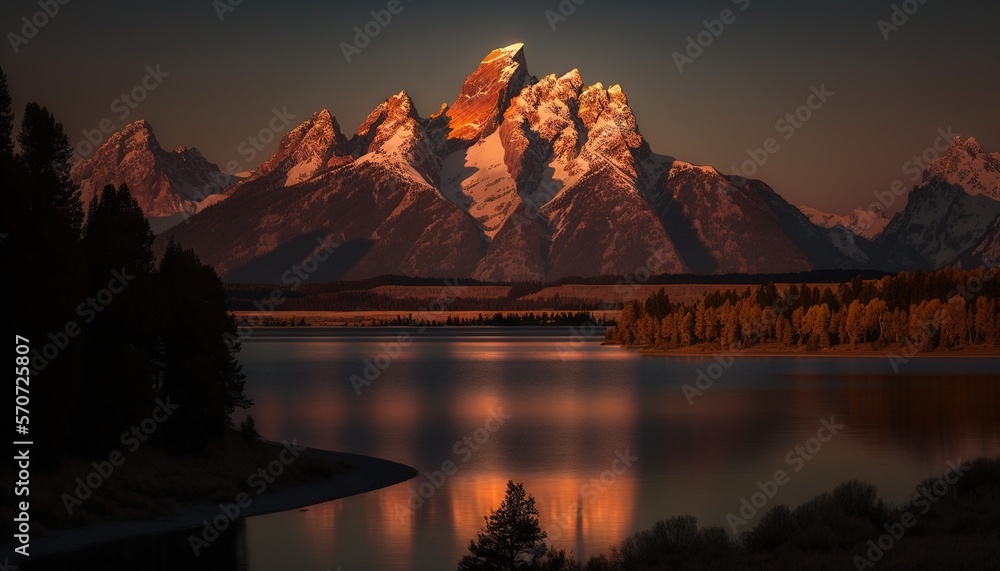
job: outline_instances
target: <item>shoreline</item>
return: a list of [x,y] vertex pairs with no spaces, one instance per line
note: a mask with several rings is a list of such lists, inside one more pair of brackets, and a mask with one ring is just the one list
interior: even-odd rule
[[626,346],[604,342],[602,346],[615,347],[631,351],[644,356],[663,357],[704,357],[711,358],[721,355],[736,358],[890,358],[896,357],[906,359],[957,358],[1000,358],[1000,348],[982,346],[960,350],[920,352],[910,356],[903,355],[901,347],[894,350],[852,349],[838,350],[800,351],[784,348],[765,346],[746,349],[721,349],[698,347],[675,349],[652,349]]
[[[333,466],[339,463],[350,463],[354,469],[326,480],[296,485],[252,498],[252,503],[241,511],[237,519],[241,519],[295,510],[382,489],[405,482],[418,476],[418,472],[413,468],[396,462],[367,456],[309,448],[301,454],[324,461]],[[14,554],[15,543],[6,543],[0,546],[0,553],[11,553],[11,564],[24,564],[48,557],[80,551],[110,543],[144,537],[201,529],[205,520],[211,520],[221,513],[219,503],[206,504],[179,506],[173,514],[165,518],[145,520],[126,520],[102,522],[78,528],[50,530],[43,536],[32,539],[30,557],[26,559]]]

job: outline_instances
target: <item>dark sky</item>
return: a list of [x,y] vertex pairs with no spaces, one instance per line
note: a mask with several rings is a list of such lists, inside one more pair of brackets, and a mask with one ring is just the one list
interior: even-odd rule
[[[371,109],[388,96],[406,88],[424,117],[455,98],[464,78],[491,49],[523,41],[530,71],[538,76],[579,68],[586,83],[621,84],[654,151],[730,172],[769,137],[779,138],[779,147],[756,174],[792,202],[839,213],[872,203],[874,193],[910,176],[902,171],[904,162],[933,144],[939,128],[977,137],[988,150],[1000,152],[1000,75],[998,71],[1000,7],[981,0],[927,0],[886,42],[876,22],[892,17],[893,0],[792,1],[732,0],[640,2],[625,0],[586,0],[553,30],[544,11],[559,9],[560,0],[489,1],[401,1],[402,10],[349,65],[340,48],[390,0],[272,2],[244,0],[220,20],[212,0],[156,2],[71,1],[14,52],[10,32],[21,34],[22,20],[40,11],[38,0],[5,0],[0,8],[0,24],[8,40],[0,52],[18,110],[30,99],[46,105],[63,121],[74,145],[106,117],[118,127],[140,118],[148,119],[164,147],[194,146],[220,165],[236,160],[250,169],[274,151],[276,141],[251,161],[237,150],[241,142],[267,125],[276,106],[296,115],[296,124],[323,107],[331,110],[347,133],[353,132]],[[680,74],[672,57],[725,9],[732,9],[736,19]],[[812,86],[824,86],[835,95],[787,140],[775,131],[777,121],[807,101]],[[111,107],[116,97],[140,84],[150,65],[170,74],[123,121]]]

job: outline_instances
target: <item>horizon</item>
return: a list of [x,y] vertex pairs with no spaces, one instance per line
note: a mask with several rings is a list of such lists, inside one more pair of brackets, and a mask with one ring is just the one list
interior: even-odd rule
[[[290,129],[321,109],[329,109],[346,133],[352,133],[370,111],[392,94],[405,89],[424,118],[455,99],[464,79],[492,49],[523,42],[529,72],[537,78],[579,69],[586,84],[622,85],[652,151],[730,174],[770,137],[780,144],[752,176],[766,182],[790,202],[839,215],[868,206],[897,179],[912,187],[905,164],[935,144],[941,130],[975,138],[990,152],[1000,151],[1000,116],[992,97],[1000,83],[985,59],[1000,46],[987,27],[999,12],[996,6],[923,4],[896,30],[880,29],[879,20],[891,21],[893,5],[803,6],[734,0],[702,5],[690,2],[642,9],[635,2],[611,6],[593,2],[463,6],[452,4],[433,13],[405,0],[366,46],[346,51],[376,12],[384,14],[391,1],[332,7],[311,3],[277,18],[264,7],[222,2],[139,8],[107,1],[115,10],[86,12],[69,3],[22,43],[10,37],[22,32],[22,19],[39,11],[37,2],[10,2],[2,8],[10,50],[0,60],[12,85],[17,116],[30,99],[46,106],[63,122],[74,148],[107,117],[117,131],[136,120],[147,119],[164,149],[196,148],[222,168],[235,159],[251,171],[276,151],[279,135],[250,160],[237,150],[243,141],[266,124],[276,107],[295,115]],[[110,110],[121,93],[139,84],[159,64],[165,76],[123,120]],[[808,101],[814,86],[834,94],[799,127],[776,130],[776,123]],[[949,83],[966,85],[964,89],[923,89],[926,69],[947,68]],[[692,37],[718,31],[696,57],[677,63]],[[182,26],[191,29],[179,46],[164,39]],[[90,88],[84,92],[64,89],[84,78]],[[76,52],[69,58],[59,47],[73,41]],[[809,21],[829,23],[820,30],[808,28]],[[102,61],[104,66],[79,65],[80,61]],[[888,212],[896,213],[906,201],[898,201]],[[128,51],[114,49],[119,42],[131,45]],[[40,65],[53,73],[34,74]],[[120,26],[131,17],[139,25]]]

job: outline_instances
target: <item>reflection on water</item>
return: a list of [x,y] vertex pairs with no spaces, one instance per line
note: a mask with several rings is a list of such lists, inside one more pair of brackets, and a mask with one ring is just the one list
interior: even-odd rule
[[[998,359],[931,359],[916,361],[896,376],[885,359],[739,359],[714,386],[689,404],[680,386],[694,383],[698,371],[713,359],[649,357],[592,342],[567,354],[567,332],[497,333],[472,338],[437,330],[409,346],[358,395],[352,382],[392,339],[369,329],[363,338],[350,338],[355,331],[280,331],[255,335],[244,346],[242,357],[259,430],[269,439],[295,439],[307,445],[381,457],[409,464],[424,474],[441,470],[444,462],[455,462],[457,472],[442,482],[433,475],[362,496],[246,521],[228,545],[214,551],[233,569],[452,569],[489,511],[501,501],[507,479],[521,481],[536,498],[542,524],[554,545],[584,556],[602,552],[628,534],[671,515],[692,514],[704,525],[725,525],[725,517],[780,468],[792,474],[773,502],[795,505],[843,481],[857,477],[875,483],[885,498],[900,502],[921,478],[943,472],[946,461],[1000,454]],[[846,426],[796,473],[789,469],[785,455],[815,435],[823,418]],[[511,417],[474,450],[461,444],[499,410]],[[424,483],[429,497],[412,509],[411,503]]]

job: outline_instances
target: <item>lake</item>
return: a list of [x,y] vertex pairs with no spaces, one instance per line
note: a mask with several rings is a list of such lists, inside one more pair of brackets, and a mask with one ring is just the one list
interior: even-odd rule
[[[350,329],[258,329],[246,340],[241,354],[257,427],[265,438],[385,458],[415,467],[421,478],[376,492],[295,511],[248,519],[210,558],[213,568],[262,570],[453,569],[489,512],[501,502],[508,479],[523,483],[535,500],[552,545],[583,557],[602,552],[631,533],[673,515],[694,514],[702,525],[730,527],[726,514],[736,514],[762,487],[773,492],[760,512],[780,503],[795,506],[851,478],[872,481],[885,499],[901,503],[923,478],[944,473],[950,462],[1000,454],[1000,359],[915,359],[896,373],[887,358],[737,358],[646,356],[592,340],[575,342],[566,329],[460,329],[410,330],[409,344],[397,345],[400,330]],[[714,381],[694,394],[700,372]],[[778,470],[785,472],[784,485],[771,485]]]

